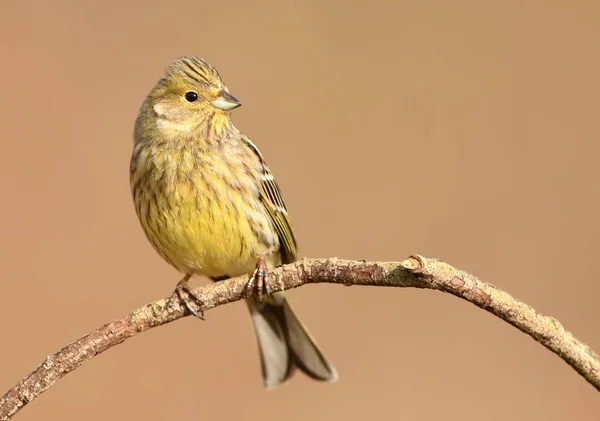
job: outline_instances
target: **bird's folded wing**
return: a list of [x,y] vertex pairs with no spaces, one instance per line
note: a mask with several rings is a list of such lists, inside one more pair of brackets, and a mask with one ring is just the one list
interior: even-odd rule
[[280,247],[281,259],[283,264],[290,263],[296,260],[297,246],[290,218],[280,190],[270,170],[256,145],[246,136],[242,136],[242,139],[248,146],[258,157],[262,165],[262,171],[260,187],[261,195],[261,200],[275,226],[280,242]]

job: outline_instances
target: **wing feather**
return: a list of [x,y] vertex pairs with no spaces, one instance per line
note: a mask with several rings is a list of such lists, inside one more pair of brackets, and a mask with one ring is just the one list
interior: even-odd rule
[[297,246],[290,218],[280,189],[257,146],[244,134],[241,138],[258,157],[262,166],[262,170],[260,188],[261,200],[271,219],[277,232],[280,242],[280,247],[281,259],[283,264],[290,263],[296,260],[297,250]]

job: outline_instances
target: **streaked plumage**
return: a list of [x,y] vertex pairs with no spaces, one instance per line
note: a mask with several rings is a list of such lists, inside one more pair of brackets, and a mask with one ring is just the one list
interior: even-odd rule
[[[254,272],[259,257],[263,256],[269,267],[295,261],[297,248],[290,219],[278,186],[256,145],[231,123],[229,111],[241,104],[228,91],[217,71],[203,60],[193,57],[183,57],[173,63],[145,100],[135,125],[134,142],[130,173],[131,185],[136,211],[146,235],[157,252],[168,262],[187,277],[194,274],[205,275],[217,280]],[[283,294],[279,293],[262,303],[252,299],[248,301],[259,345],[265,386],[274,387],[289,377],[295,365],[314,378],[331,381],[338,379],[336,371],[322,354],[293,312]]]

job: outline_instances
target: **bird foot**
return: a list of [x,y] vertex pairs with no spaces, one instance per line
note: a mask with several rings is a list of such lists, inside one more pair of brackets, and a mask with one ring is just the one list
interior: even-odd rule
[[205,320],[204,313],[202,310],[199,312],[192,306],[191,301],[193,301],[202,308],[203,302],[191,289],[188,284],[191,275],[187,275],[180,281],[179,281],[174,292],[178,296],[180,300],[190,312],[192,314],[196,317],[202,320]]
[[263,290],[269,297],[271,293],[269,286],[269,274],[267,264],[264,259],[264,256],[261,255],[256,265],[256,267],[249,280],[246,286],[247,290],[252,291],[255,287],[256,291],[256,295],[259,303],[262,303],[263,299]]

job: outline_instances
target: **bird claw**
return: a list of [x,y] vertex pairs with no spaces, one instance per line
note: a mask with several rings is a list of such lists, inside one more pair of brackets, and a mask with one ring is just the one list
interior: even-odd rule
[[201,320],[206,320],[204,316],[204,311],[198,312],[191,304],[191,300],[195,301],[201,308],[204,305],[201,299],[192,291],[188,284],[189,276],[185,276],[177,285],[175,291],[180,300],[185,306],[189,311],[190,313]]
[[256,265],[255,269],[246,285],[247,290],[251,291],[256,287],[256,295],[259,303],[262,303],[263,299],[263,290],[269,298],[271,294],[269,284],[269,274],[267,264],[264,259],[264,256],[261,255]]

